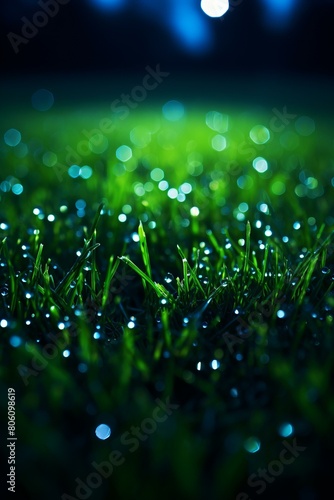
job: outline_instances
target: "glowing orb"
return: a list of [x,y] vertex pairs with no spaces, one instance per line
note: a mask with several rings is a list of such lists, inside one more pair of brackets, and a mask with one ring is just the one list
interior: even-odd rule
[[227,0],[202,0],[201,3],[201,7],[204,13],[213,18],[222,16],[228,11],[229,7],[229,1]]

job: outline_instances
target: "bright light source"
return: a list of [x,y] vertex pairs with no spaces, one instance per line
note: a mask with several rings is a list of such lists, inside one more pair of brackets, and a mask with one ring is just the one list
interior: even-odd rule
[[227,0],[202,0],[201,3],[201,7],[204,13],[213,18],[222,16],[228,11],[229,7],[229,1]]

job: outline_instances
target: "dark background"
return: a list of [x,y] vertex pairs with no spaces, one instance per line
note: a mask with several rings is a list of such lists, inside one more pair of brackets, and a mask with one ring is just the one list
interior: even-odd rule
[[[36,74],[65,74],[69,77],[82,72],[92,74],[143,71],[146,65],[159,63],[170,71],[194,72],[201,75],[205,71],[224,75],[235,74],[253,75],[259,72],[298,75],[314,75],[330,78],[334,76],[334,0],[281,0],[282,4],[297,4],[291,13],[280,17],[269,8],[279,0],[233,0],[231,10],[221,19],[211,19],[201,11],[199,0],[124,0],[123,8],[104,8],[100,5],[108,0],[71,0],[65,5],[60,5],[58,14],[48,22],[28,44],[19,46],[19,53],[15,54],[7,37],[8,32],[21,34],[23,23],[21,19],[25,15],[30,21],[41,8],[36,0],[6,0],[0,5],[1,27],[1,70],[5,78],[26,76]],[[198,14],[192,18],[189,14],[195,10]],[[122,4],[122,0],[109,0],[118,3]]]

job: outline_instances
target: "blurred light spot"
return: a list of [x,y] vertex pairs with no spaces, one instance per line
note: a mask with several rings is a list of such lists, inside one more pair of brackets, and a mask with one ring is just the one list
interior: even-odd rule
[[318,185],[318,180],[316,178],[312,177],[308,177],[305,181],[305,185],[310,189],[316,189]]
[[70,177],[75,178],[79,177],[80,173],[80,167],[77,165],[73,165],[68,169],[68,173]]
[[293,426],[289,423],[284,423],[282,424],[281,424],[278,430],[278,432],[280,436],[285,438],[290,436],[294,431],[294,430]]
[[234,398],[238,397],[238,390],[236,388],[232,388],[230,391],[231,396]]
[[80,363],[78,366],[78,371],[81,373],[86,373],[88,369],[88,368],[87,364],[83,363]]
[[190,210],[190,212],[191,216],[196,217],[198,216],[200,212],[198,208],[199,207],[192,207]]
[[8,325],[8,321],[6,319],[2,319],[0,322],[0,326],[3,328],[6,328]]
[[120,214],[118,217],[118,220],[123,223],[124,222],[126,222],[127,218],[128,217],[124,214]]
[[7,181],[2,181],[0,185],[0,189],[4,192],[9,192],[11,189],[11,184]]
[[253,437],[250,437],[245,441],[244,446],[245,450],[249,452],[250,453],[255,453],[259,451],[260,449],[260,442],[257,438]]
[[243,175],[237,179],[237,184],[239,188],[248,190],[252,188],[254,183],[253,178],[247,175]]
[[211,44],[211,34],[208,25],[203,17],[201,12],[197,7],[197,3],[192,0],[174,0],[172,4],[173,7],[170,11],[170,16],[168,20],[171,27],[175,34],[179,39],[185,48],[192,52],[201,53],[207,52],[207,50]]
[[134,187],[134,191],[137,196],[143,196],[145,195],[145,191],[144,187],[142,183],[136,183]]
[[308,193],[308,190],[306,186],[302,184],[300,184],[296,186],[294,192],[295,190],[295,194],[299,197],[306,197]]
[[309,117],[305,116],[303,116],[298,118],[295,122],[295,128],[298,133],[303,136],[308,136],[315,132],[315,123],[313,119]]
[[295,230],[299,230],[301,227],[301,225],[298,221],[293,224],[293,227]]
[[261,203],[259,207],[260,211],[266,214],[270,213],[269,212],[268,205],[264,203]]
[[167,181],[160,181],[158,185],[159,189],[162,191],[164,191],[168,189],[169,185]]
[[128,214],[132,212],[132,208],[131,205],[126,204],[126,206],[125,204],[122,208],[122,211],[126,214]]
[[151,172],[150,175],[151,179],[157,182],[161,181],[164,177],[164,172],[162,169],[158,168],[154,168]]
[[247,203],[243,202],[241,203],[240,203],[238,208],[240,211],[240,212],[244,213],[248,211],[249,207]]
[[50,167],[54,166],[57,162],[58,161],[57,156],[55,153],[51,152],[45,152],[43,156],[42,160],[45,166]]
[[184,202],[186,200],[186,196],[182,193],[179,193],[177,197],[177,200],[180,202]]
[[98,438],[102,440],[105,440],[109,438],[111,434],[111,429],[108,425],[104,424],[100,424],[95,430],[95,433]]
[[13,147],[17,146],[20,143],[21,139],[21,133],[16,129],[12,128],[12,129],[7,130],[4,135],[4,141],[8,146]]
[[219,368],[220,364],[220,362],[218,360],[214,359],[213,361],[212,359],[211,366],[213,370],[217,370]]
[[217,135],[213,137],[211,142],[212,146],[212,148],[216,150],[217,151],[223,151],[226,147],[226,140],[224,136],[220,135]]
[[201,0],[201,7],[204,13],[213,18],[222,16],[228,11],[229,7],[229,1],[227,0]]
[[116,156],[120,161],[125,162],[129,160],[132,156],[132,151],[130,147],[125,145],[121,145],[116,151]]
[[268,169],[268,165],[267,161],[263,158],[262,157],[258,157],[253,160],[253,167],[257,172],[262,173],[266,172]]
[[177,189],[173,188],[171,188],[170,190],[169,188],[167,195],[168,193],[168,197],[172,199],[176,199],[178,195],[178,193]]
[[99,7],[105,10],[116,10],[120,8],[124,5],[124,0],[93,0],[94,3]]
[[81,210],[85,208],[86,207],[86,203],[85,200],[81,199],[80,199],[75,202],[76,209]]
[[135,323],[133,321],[129,321],[127,325],[129,329],[131,329],[135,328]]
[[22,340],[19,336],[13,335],[15,336],[11,336],[9,340],[10,345],[15,348],[20,346],[22,344]]
[[285,317],[285,312],[282,310],[278,310],[277,313],[277,317],[281,319]]
[[168,120],[173,122],[178,121],[184,116],[184,107],[182,103],[178,101],[174,100],[170,100],[172,101],[169,101],[165,104],[164,105],[162,109],[164,117]]
[[50,109],[53,105],[54,103],[54,98],[53,94],[49,91],[45,89],[40,89],[33,94],[31,99],[33,108],[39,111],[46,111]]
[[93,337],[96,341],[97,340],[100,339],[101,335],[99,332],[94,332]]
[[63,356],[64,358],[68,358],[70,355],[70,351],[67,349],[63,351]]
[[82,167],[81,166],[79,173],[80,171],[80,174],[81,178],[86,179],[90,178],[92,175],[93,171],[91,167],[86,165]]
[[47,220],[50,222],[54,222],[55,220],[55,216],[53,214],[49,214],[51,215],[48,215]]
[[203,171],[203,165],[200,161],[194,160],[195,161],[190,161],[188,165],[187,170],[190,175],[197,176],[201,175]]
[[271,187],[271,191],[276,195],[279,195],[277,196],[284,194],[286,190],[286,187],[284,183],[280,181],[277,181],[273,183]]
[[12,186],[12,192],[16,195],[20,195],[23,191],[23,186],[21,184],[17,183]]
[[254,143],[260,145],[260,144],[264,144],[269,141],[270,137],[270,133],[268,129],[265,127],[261,125],[256,125],[251,129],[250,133],[250,137]]
[[262,0],[267,8],[267,22],[272,25],[276,26],[278,28],[283,28],[290,19],[299,0]]
[[181,193],[188,194],[192,191],[192,187],[190,183],[184,182],[186,183],[184,183],[180,186],[180,190],[183,192]]
[[228,115],[215,111],[211,111],[206,114],[206,125],[211,129],[220,133],[224,133],[227,132],[228,128]]

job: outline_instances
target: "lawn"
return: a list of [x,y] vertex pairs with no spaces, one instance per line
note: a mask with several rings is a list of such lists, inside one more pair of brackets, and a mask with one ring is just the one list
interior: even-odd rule
[[[277,108],[243,109],[233,106],[200,106],[171,101],[167,106],[144,103],[126,117],[109,116],[101,103],[84,109],[58,108],[45,113],[12,111],[0,138],[1,175],[0,182],[0,275],[1,387],[5,396],[9,387],[15,389],[16,487],[27,499],[165,499],[175,496],[185,499],[277,499],[318,500],[321,488],[330,479],[333,448],[334,395],[332,386],[334,349],[333,328],[334,288],[333,195],[334,186],[333,125],[326,115],[315,118]],[[3,412],[7,411],[6,396],[1,401]]]

